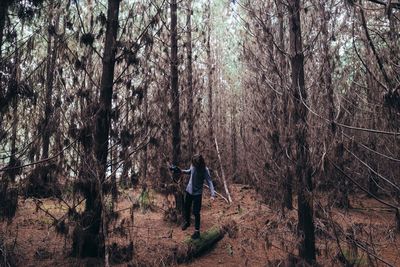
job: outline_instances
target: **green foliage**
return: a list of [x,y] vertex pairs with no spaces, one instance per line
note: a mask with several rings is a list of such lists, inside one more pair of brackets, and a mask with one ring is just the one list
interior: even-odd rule
[[348,250],[343,250],[343,255],[350,266],[369,266],[367,261],[366,258],[362,257],[363,256],[354,255]]
[[229,242],[226,247],[227,251],[227,253],[231,256],[233,256],[233,248],[231,244]]
[[240,204],[238,204],[237,209],[238,214],[241,215],[243,213],[243,209],[241,208]]
[[106,200],[104,204],[104,208],[107,214],[111,214],[113,211],[113,201],[111,200]]
[[144,188],[138,198],[138,203],[141,210],[144,213],[148,210],[152,208],[153,202],[153,198],[150,193],[150,192],[146,187],[145,190]]
[[199,239],[191,239],[189,236],[185,241],[185,243],[195,248],[199,248],[205,246],[209,243],[211,243],[220,236],[220,231],[219,227],[215,226],[205,232],[201,234]]

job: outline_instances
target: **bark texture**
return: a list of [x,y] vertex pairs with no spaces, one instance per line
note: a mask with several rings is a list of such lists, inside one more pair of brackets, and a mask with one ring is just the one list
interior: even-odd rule
[[291,89],[294,100],[294,104],[291,112],[294,121],[296,148],[296,173],[298,184],[297,195],[298,193],[298,230],[300,238],[299,251],[299,255],[310,264],[314,262],[316,258],[314,225],[313,218],[313,205],[311,168],[309,154],[309,148],[307,138],[307,115],[308,111],[303,102],[307,99],[304,76],[304,58],[302,42],[300,11],[300,0],[289,0],[289,23],[290,29],[289,33],[290,41],[290,46],[291,78],[292,84]]

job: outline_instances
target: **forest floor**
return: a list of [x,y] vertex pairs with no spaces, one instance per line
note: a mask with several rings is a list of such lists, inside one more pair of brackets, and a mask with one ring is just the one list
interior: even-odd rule
[[[209,196],[209,191],[205,190],[203,197],[202,218],[202,230],[204,231],[216,225],[230,225],[231,230],[225,236],[213,249],[203,256],[183,265],[188,266],[284,266],[289,254],[297,254],[296,226],[297,214],[295,209],[282,216],[279,211],[262,203],[261,199],[252,188],[242,185],[231,185],[231,192],[234,203],[230,206],[220,197],[211,202]],[[353,208],[346,212],[334,209],[328,215],[337,222],[332,224],[323,216],[316,215],[315,222],[318,253],[317,262],[323,266],[340,266],[340,251],[336,237],[340,239],[340,247],[346,258],[357,266],[386,265],[372,256],[369,260],[364,250],[395,266],[400,266],[400,234],[395,233],[394,213],[386,210],[377,202],[362,196],[352,199]],[[173,254],[174,248],[188,238],[193,233],[193,226],[184,232],[177,225],[164,220],[164,210],[167,206],[167,198],[150,190],[153,203],[158,207],[145,211],[137,209],[131,214],[132,201],[138,200],[139,191],[127,190],[122,193],[115,209],[120,210],[120,216],[111,228],[110,242],[121,244],[128,244],[132,241],[135,246],[131,266],[163,266]],[[78,260],[68,256],[70,250],[72,229],[67,236],[57,235],[52,223],[52,219],[41,210],[37,210],[33,199],[20,200],[18,212],[12,222],[0,224],[0,231],[9,247],[13,248],[16,266],[97,266],[99,262],[95,260]],[[42,199],[42,207],[58,218],[65,214],[67,208],[54,199]],[[127,263],[123,263],[116,266],[127,266]]]

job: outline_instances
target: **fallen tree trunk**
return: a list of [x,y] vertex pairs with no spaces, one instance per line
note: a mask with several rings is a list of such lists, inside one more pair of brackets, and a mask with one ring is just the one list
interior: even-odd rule
[[177,263],[184,263],[202,255],[212,249],[217,242],[221,240],[224,236],[226,232],[225,227],[214,227],[201,234],[200,238],[195,240],[191,239],[186,240],[177,248],[176,255],[176,259],[175,257]]

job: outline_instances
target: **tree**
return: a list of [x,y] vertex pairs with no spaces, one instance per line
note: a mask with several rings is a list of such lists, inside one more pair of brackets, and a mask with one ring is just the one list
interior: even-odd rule
[[213,105],[213,67],[211,51],[211,34],[212,30],[211,21],[211,2],[212,1],[208,0],[207,4],[206,13],[207,19],[206,23],[207,31],[206,49],[207,57],[207,68],[208,72],[207,76],[208,104],[208,136],[209,146],[211,159],[213,162],[214,158],[212,155],[214,155],[213,148],[214,150],[214,133],[213,126],[214,122]]
[[187,27],[186,32],[186,53],[187,83],[187,92],[188,90],[187,97],[188,113],[187,117],[188,131],[188,150],[189,158],[193,157],[194,149],[194,131],[193,126],[194,128],[193,101],[193,77],[192,54],[192,25],[191,21],[192,13],[192,1],[188,0],[186,10],[186,23]]
[[[181,158],[181,133],[180,114],[179,91],[179,76],[178,67],[179,63],[178,59],[177,20],[177,12],[178,8],[176,0],[171,0],[170,5],[170,14],[171,22],[170,27],[170,45],[171,49],[170,56],[170,79],[171,107],[172,111],[171,115],[172,137],[172,164],[177,166],[180,162]],[[177,188],[174,193],[176,202],[176,208],[178,212],[183,212],[183,194],[180,188]],[[179,174],[174,174],[174,181]]]
[[298,196],[298,229],[301,240],[299,246],[299,255],[310,264],[316,259],[315,240],[313,214],[312,177],[311,179],[312,170],[309,161],[309,147],[307,139],[307,109],[304,103],[307,98],[305,86],[304,71],[304,58],[302,40],[300,13],[300,0],[290,0],[288,5],[289,15],[289,24],[290,50],[291,54],[290,58],[291,70],[291,91],[294,101],[291,113],[294,122],[296,147],[296,173],[298,184],[297,194]]
[[2,54],[2,50],[1,50],[3,42],[3,35],[5,23],[9,6],[13,3],[13,0],[4,0],[6,1],[1,1],[0,6],[0,57]]
[[114,80],[115,58],[117,47],[118,20],[120,4],[120,0],[108,0],[107,23],[105,41],[102,62],[102,69],[101,80],[99,90],[99,96],[98,108],[95,118],[94,141],[95,171],[88,180],[90,189],[85,196],[86,200],[85,206],[84,219],[82,229],[75,229],[73,249],[73,254],[80,257],[95,257],[104,255],[105,251],[105,238],[107,235],[107,226],[105,223],[105,217],[103,192],[103,185],[106,180],[109,134],[111,123],[111,108]]

